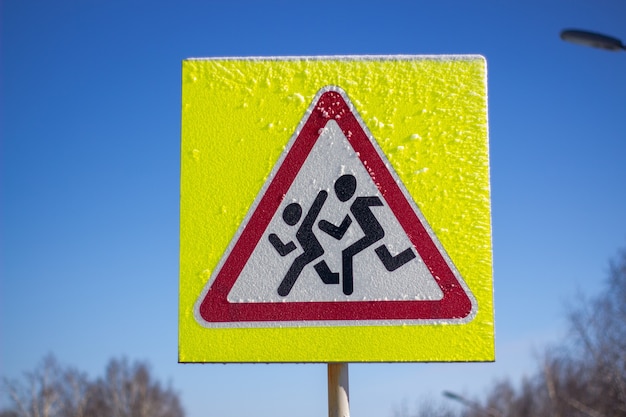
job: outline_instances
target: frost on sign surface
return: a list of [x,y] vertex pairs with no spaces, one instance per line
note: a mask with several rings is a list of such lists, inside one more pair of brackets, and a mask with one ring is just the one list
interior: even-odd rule
[[194,59],[183,62],[182,102],[179,357],[182,362],[342,362],[393,361],[486,361],[494,359],[494,348],[486,78],[486,62],[480,56],[358,56],[350,57],[236,58]]

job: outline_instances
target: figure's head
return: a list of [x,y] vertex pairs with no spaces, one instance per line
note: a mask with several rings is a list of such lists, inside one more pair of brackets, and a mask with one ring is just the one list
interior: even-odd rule
[[284,208],[283,214],[283,218],[286,224],[292,226],[296,224],[300,220],[302,212],[301,206],[297,203],[291,203]]
[[335,182],[334,186],[335,192],[337,196],[340,201],[344,202],[350,199],[354,195],[356,188],[356,179],[353,175],[349,174],[345,174],[338,178]]

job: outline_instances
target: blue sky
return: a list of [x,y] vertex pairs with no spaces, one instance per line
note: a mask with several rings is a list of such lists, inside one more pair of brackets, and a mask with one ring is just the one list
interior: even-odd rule
[[483,364],[359,364],[350,366],[351,414],[359,416],[389,416],[405,402],[410,408],[423,396],[439,399],[442,389],[480,396],[495,377],[519,377],[534,370],[534,352],[566,335],[564,311],[600,289],[611,257],[626,244],[626,53],[614,53],[563,43],[557,35],[566,26],[594,30],[626,39],[626,4],[621,0],[378,2],[119,1],[3,1],[1,7],[1,175],[0,374],[13,378],[32,368],[50,351],[61,361],[98,376],[111,356],[150,360],[159,379],[170,380],[180,392],[189,417],[212,415],[310,416],[326,414],[326,366],[320,365],[177,365],[178,225],[181,61],[187,57],[364,54],[484,54],[488,63],[496,330],[496,363]]

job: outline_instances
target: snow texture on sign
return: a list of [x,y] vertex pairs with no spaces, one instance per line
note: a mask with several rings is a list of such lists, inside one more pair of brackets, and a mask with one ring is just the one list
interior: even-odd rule
[[[485,58],[477,56],[355,56],[347,57],[278,57],[197,59],[183,61],[182,78],[179,357],[180,362],[294,362],[471,361],[494,360],[494,338],[486,71]],[[292,228],[280,224],[280,215],[292,197],[290,187],[306,160],[301,151],[317,140],[316,132],[327,125],[319,120],[305,136],[297,136],[305,126],[302,115],[316,116],[314,109],[306,104],[316,100],[323,85],[342,87],[350,96],[348,106],[369,139],[368,143],[349,134],[360,129],[353,122],[348,126],[345,118],[335,119],[370,174],[400,224],[419,252],[444,294],[442,300],[352,301],[365,281],[356,270],[353,293],[347,297],[338,285],[325,285],[314,275],[314,287],[333,292],[338,301],[292,302],[290,297],[301,297],[301,286],[307,283],[308,265],[282,302],[229,302],[238,289],[233,288],[253,252],[274,231],[286,244]],[[327,204],[337,204],[332,186],[336,173],[330,172]],[[361,256],[374,257],[375,244],[355,256],[355,267],[359,268]],[[239,294],[243,300],[263,295],[252,290],[256,284]],[[334,269],[337,265],[337,253],[320,256]],[[448,319],[466,315],[468,296],[474,308],[464,320]],[[371,214],[378,216],[385,213],[386,207],[371,206]],[[268,293],[277,298],[275,281]],[[294,143],[300,152],[287,154]],[[437,264],[435,249],[443,253]],[[359,188],[359,196],[371,192]]]
[[[342,131],[334,120],[330,120],[321,133],[317,142],[287,193],[279,209],[275,214],[228,296],[228,301],[232,303],[274,302],[341,301],[373,301],[440,300],[443,294],[373,181]],[[373,213],[386,233],[382,239],[353,257],[353,292],[348,295],[344,294],[341,283],[325,284],[314,268],[314,264],[324,260],[332,272],[342,273],[342,250],[363,237],[364,233],[350,212],[350,206],[356,197],[378,197],[384,205],[371,207]],[[323,190],[329,193],[313,227],[313,232],[324,249],[324,254],[313,262],[305,266],[288,295],[282,296],[278,294],[277,289],[294,260],[303,251],[296,238],[296,232],[301,221],[293,226],[286,224],[282,217],[283,209],[292,203],[298,203],[302,208],[302,218],[306,215],[318,192]],[[416,257],[391,272],[387,270],[375,252],[375,248],[384,244],[393,256],[410,248]],[[344,174],[351,174],[356,178],[357,186],[355,196],[346,202],[341,202],[334,193],[334,182]],[[338,226],[346,215],[351,215],[352,222],[344,236],[338,240],[323,232],[318,225],[320,220],[326,220]],[[268,238],[273,232],[286,244],[292,240],[297,248],[285,256],[280,256]]]

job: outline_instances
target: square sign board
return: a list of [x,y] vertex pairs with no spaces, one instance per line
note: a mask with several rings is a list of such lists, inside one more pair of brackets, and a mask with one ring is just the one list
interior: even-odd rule
[[179,356],[180,362],[380,362],[403,361],[494,361],[494,334],[486,77],[486,62],[481,56],[358,56],[344,57],[236,58],[194,59],[183,61],[181,181]]

